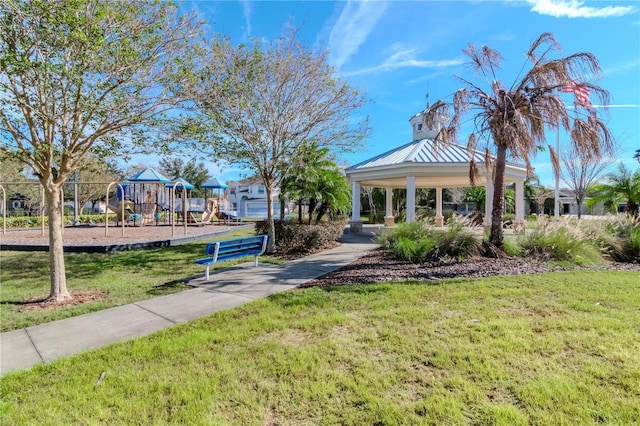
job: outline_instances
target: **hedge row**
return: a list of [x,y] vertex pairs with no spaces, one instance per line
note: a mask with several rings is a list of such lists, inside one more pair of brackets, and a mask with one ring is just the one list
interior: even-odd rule
[[[302,254],[316,250],[330,247],[343,233],[348,219],[342,219],[329,222],[323,222],[318,225],[311,225],[301,224],[291,221],[275,221],[276,246],[278,253],[285,254]],[[259,234],[267,233],[267,221],[261,221],[256,223],[256,232]]]

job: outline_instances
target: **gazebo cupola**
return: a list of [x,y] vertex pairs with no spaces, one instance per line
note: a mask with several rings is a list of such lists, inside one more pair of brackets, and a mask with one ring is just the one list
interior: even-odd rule
[[409,120],[413,133],[413,140],[426,139],[434,139],[439,131],[445,126],[449,118],[449,115],[445,113],[439,113],[435,121],[437,125],[433,128],[428,128],[423,124],[424,112],[430,108],[428,101],[425,111],[421,111],[412,116]]

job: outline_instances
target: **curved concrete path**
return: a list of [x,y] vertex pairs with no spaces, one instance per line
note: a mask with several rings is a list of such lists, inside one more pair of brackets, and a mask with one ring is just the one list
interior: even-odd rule
[[40,363],[48,363],[59,358],[137,337],[144,336],[170,326],[238,306],[255,299],[291,289],[305,282],[345,266],[378,246],[372,240],[371,235],[361,235],[345,233],[341,239],[342,244],[338,247],[279,265],[260,264],[257,268],[252,262],[212,272],[209,281],[205,283],[203,274],[188,281],[194,288],[180,292],[88,314],[0,334],[0,376],[15,370],[26,369]]

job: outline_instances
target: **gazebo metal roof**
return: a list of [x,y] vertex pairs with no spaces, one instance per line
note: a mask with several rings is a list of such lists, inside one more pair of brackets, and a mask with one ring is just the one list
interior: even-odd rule
[[484,162],[484,154],[478,151],[468,151],[465,147],[455,144],[451,144],[447,146],[441,144],[437,144],[431,139],[421,139],[413,141],[369,159],[348,168],[348,171],[407,163],[469,163],[472,159],[478,163]]
[[[457,144],[436,144],[433,139],[425,138],[415,140],[347,168],[345,172],[351,181],[357,181],[366,186],[381,187],[406,187],[406,176],[415,176],[417,187],[429,188],[438,187],[449,188],[465,186],[470,186],[469,168],[472,159],[477,165],[479,175],[476,180],[476,184],[483,185],[490,174],[484,166],[485,156],[483,152],[475,150],[469,150],[465,147]],[[524,179],[526,175],[526,167],[509,162],[506,167],[505,180]]]

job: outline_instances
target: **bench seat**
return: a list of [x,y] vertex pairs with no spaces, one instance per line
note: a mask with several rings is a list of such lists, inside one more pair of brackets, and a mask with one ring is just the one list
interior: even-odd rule
[[259,235],[252,237],[245,237],[226,240],[208,243],[206,247],[206,255],[210,257],[195,260],[194,263],[206,266],[205,277],[209,281],[209,275],[210,267],[217,262],[251,255],[255,256],[253,265],[258,266],[258,256],[262,255],[265,251],[268,239],[268,235]]

